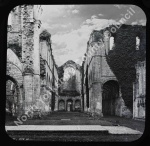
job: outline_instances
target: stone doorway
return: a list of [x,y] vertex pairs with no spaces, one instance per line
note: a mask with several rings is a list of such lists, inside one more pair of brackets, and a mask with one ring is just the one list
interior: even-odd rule
[[71,100],[67,100],[67,111],[70,111],[68,112],[73,111],[73,101]]
[[119,85],[117,81],[111,80],[109,82],[108,80],[105,84],[104,82],[103,88],[102,99],[102,112],[104,116],[107,115],[116,115],[115,111],[116,109],[116,100],[119,96]]
[[6,112],[6,115],[15,116],[17,116],[20,111],[19,109],[21,106],[20,107],[19,103],[20,105],[19,100],[21,100],[19,96],[20,96],[19,91],[19,87],[17,83],[14,78],[11,77],[7,75],[6,78],[6,110],[5,108]]
[[59,102],[59,106],[58,107],[59,111],[65,111],[65,101],[64,100],[60,100]]
[[81,111],[81,102],[78,98],[75,102],[75,111]]

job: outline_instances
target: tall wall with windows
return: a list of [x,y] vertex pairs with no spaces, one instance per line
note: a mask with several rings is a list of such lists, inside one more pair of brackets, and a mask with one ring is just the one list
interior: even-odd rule
[[41,67],[41,96],[46,99],[47,97],[47,101],[50,101],[46,103],[49,107],[49,109],[48,111],[54,110],[56,97],[58,94],[57,89],[58,91],[58,79],[57,66],[54,59],[51,46],[51,35],[47,30],[43,30],[40,35],[40,49]]
[[[55,100],[55,92],[57,92],[57,85],[58,79],[57,70],[57,66],[54,59],[51,46],[50,34],[46,31],[43,31],[40,35],[40,28],[41,24],[40,17],[43,11],[40,5],[21,5],[14,8],[10,13],[8,19],[7,45],[7,67],[6,78],[7,94],[6,92],[7,100],[7,110],[12,113],[14,111],[13,115],[19,116],[32,109],[40,109],[43,114],[50,112],[52,110],[52,105]],[[11,88],[12,85],[15,88]]]
[[[111,28],[115,26],[110,26],[104,29],[100,30],[94,30],[91,34],[88,42],[84,60],[82,64],[83,71],[82,82],[83,80],[82,91],[82,98],[84,102],[84,111],[89,112],[94,115],[104,116],[107,115],[114,115],[128,117],[132,118],[133,117],[138,117],[138,113],[144,116],[145,109],[144,105],[145,101],[145,74],[145,70],[144,65],[139,65],[144,63],[140,62],[143,60],[144,56],[143,50],[146,48],[145,43],[146,38],[145,33],[145,28],[141,26],[137,26],[123,25],[120,29],[113,33],[111,32]],[[136,66],[136,69],[133,65],[128,67],[129,72],[136,70],[136,72],[140,77],[137,78],[138,82],[139,83],[135,82],[132,91],[134,91],[134,101],[132,96],[124,96],[122,93],[122,86],[120,78],[116,72],[117,68],[117,64],[115,67],[109,62],[109,54],[111,54],[118,49],[120,52],[126,51],[124,47],[128,47],[129,51],[134,53],[126,55],[132,55],[134,63],[139,60],[139,62]],[[121,77],[123,78],[126,74],[122,72]],[[137,110],[135,107],[136,104],[140,105]],[[134,80],[130,80],[131,87]],[[144,98],[139,99],[139,96],[143,96]],[[141,90],[142,92],[140,95],[138,94]],[[123,68],[126,64],[122,65],[122,69]],[[133,102],[133,107],[131,106]],[[115,52],[113,55],[115,56]]]
[[74,61],[70,60],[59,67],[59,92],[58,100],[57,104],[58,106],[57,110],[62,111],[80,111],[82,110],[82,106],[81,89],[81,69],[80,65],[76,64]]

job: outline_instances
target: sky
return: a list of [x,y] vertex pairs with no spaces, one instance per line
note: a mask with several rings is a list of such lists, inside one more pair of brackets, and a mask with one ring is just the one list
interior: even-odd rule
[[[87,47],[87,43],[91,34],[93,30],[100,30],[112,24],[117,24],[118,22],[121,18],[125,18],[125,14],[131,15],[130,16],[130,18],[124,23],[126,24],[137,25],[146,25],[146,16],[144,12],[140,7],[133,5],[99,5],[95,4],[97,5],[42,5],[43,12],[40,18],[40,19],[42,23],[41,27],[41,31],[45,29],[51,34],[52,46],[53,54],[57,65],[59,66],[63,65],[66,61],[71,60],[75,61],[76,62],[81,65],[82,61],[82,59],[86,51]],[[130,10],[131,14],[128,14]]]

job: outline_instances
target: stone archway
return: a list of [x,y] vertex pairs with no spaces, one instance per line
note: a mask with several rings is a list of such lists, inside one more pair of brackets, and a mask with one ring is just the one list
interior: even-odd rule
[[[10,101],[12,100],[13,101],[13,96],[14,97],[16,97],[17,102],[15,106],[16,106],[15,115],[18,116],[22,114],[23,110],[23,97],[24,99],[23,94],[24,96],[23,87],[23,83],[22,68],[22,64],[15,53],[10,49],[7,49],[7,62],[6,79],[6,88],[7,94],[6,92],[6,97],[10,96],[10,98],[11,96]],[[12,92],[11,90],[13,87],[13,93],[10,92]],[[10,87],[9,85],[10,83]]]
[[19,101],[21,100],[21,97],[20,88],[17,81],[12,77],[8,75],[6,75],[6,115],[8,114],[12,116],[18,116],[21,111],[20,112],[21,105],[19,104],[23,101]]
[[102,98],[102,112],[104,116],[107,115],[116,115],[115,111],[116,107],[116,100],[119,96],[119,85],[117,81],[113,80],[110,80],[104,83],[102,89],[103,87]]
[[77,99],[76,101],[75,99],[75,108],[74,106],[75,111],[81,111],[81,100]]
[[67,111],[70,111],[68,112],[73,111],[73,100],[72,99],[68,99],[67,102]]
[[7,49],[7,68],[6,75],[7,75],[13,78],[13,80],[14,78],[20,87],[23,83],[22,68],[22,64],[15,53],[10,49]]
[[65,111],[65,101],[63,100],[59,100],[58,105],[58,110],[61,111]]

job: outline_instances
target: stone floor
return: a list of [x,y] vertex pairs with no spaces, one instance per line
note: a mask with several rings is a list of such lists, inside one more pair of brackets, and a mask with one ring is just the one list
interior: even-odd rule
[[90,131],[88,132],[93,131],[108,131],[109,134],[142,134],[142,132],[135,130],[132,129],[127,127],[121,126],[108,126],[92,125],[52,125],[54,126],[45,125],[47,126],[43,125],[44,126],[38,125],[21,125],[17,126],[7,126],[5,127],[6,131]]
[[118,117],[107,116],[100,119],[95,119],[89,115],[85,113],[73,112],[54,112],[47,116],[41,118],[43,119],[38,119],[28,120],[17,126],[14,123],[14,119],[9,121],[8,118],[6,121],[5,128],[9,136],[12,137],[16,139],[20,139],[20,138],[32,140],[37,140],[42,139],[40,140],[61,141],[106,141],[131,141],[137,139],[141,137],[144,130],[145,125],[144,121],[140,121]]
[[[102,118],[98,120],[95,119],[89,115],[85,113],[79,112],[54,112],[47,116],[41,118],[43,119],[38,119],[28,120],[24,122],[23,121],[23,125],[93,125],[110,126],[116,126],[118,125],[127,127],[144,133],[145,123],[144,121],[141,121],[130,119],[114,116],[105,116]],[[15,126],[17,125],[13,122],[16,121],[17,121],[17,119],[7,119],[5,125],[8,126]]]

